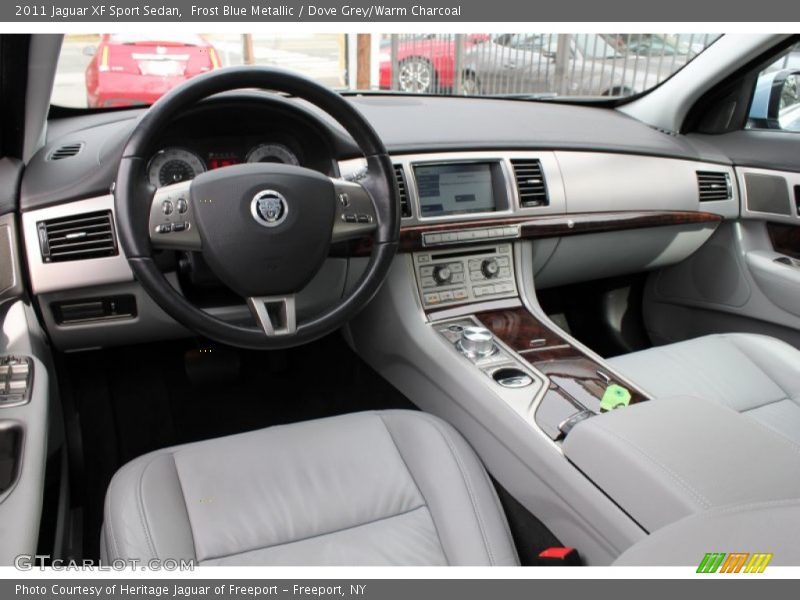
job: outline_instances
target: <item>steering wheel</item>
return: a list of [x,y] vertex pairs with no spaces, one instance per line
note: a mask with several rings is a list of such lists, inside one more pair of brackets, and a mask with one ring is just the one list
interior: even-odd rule
[[[119,241],[137,281],[164,311],[192,331],[225,344],[253,349],[274,349],[304,344],[331,332],[352,318],[374,296],[386,275],[398,245],[400,219],[398,195],[391,161],[381,140],[363,116],[340,95],[304,77],[280,69],[257,67],[233,67],[200,75],[179,86],[155,102],[139,120],[125,146],[114,189]],[[271,163],[248,163],[205,172],[194,179],[156,189],[147,179],[147,163],[158,135],[182,110],[213,94],[245,88],[257,88],[286,93],[312,103],[330,115],[350,134],[366,158],[367,169],[357,182],[332,178],[305,167]],[[168,282],[153,260],[153,251],[163,249],[200,251],[213,272],[224,284],[246,300],[257,326],[235,324],[215,317],[193,305]],[[314,317],[298,323],[295,298],[319,270],[328,254],[332,242],[372,236],[371,256],[362,277],[334,305]]]

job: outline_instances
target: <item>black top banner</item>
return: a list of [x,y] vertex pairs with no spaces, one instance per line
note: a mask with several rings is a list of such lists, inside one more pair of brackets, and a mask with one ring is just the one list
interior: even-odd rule
[[668,2],[636,0],[571,0],[565,1],[537,0],[393,0],[383,3],[366,0],[145,0],[60,0],[56,2],[24,2],[11,0],[0,4],[0,19],[7,23],[84,22],[191,22],[201,23],[222,22],[345,22],[354,23],[409,22],[658,22],[778,22],[783,24],[800,21],[800,3],[783,0],[760,0],[756,3],[742,0],[672,0]]

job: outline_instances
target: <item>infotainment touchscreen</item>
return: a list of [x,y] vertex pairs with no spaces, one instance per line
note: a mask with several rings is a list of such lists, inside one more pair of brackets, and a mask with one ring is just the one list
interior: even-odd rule
[[491,165],[484,163],[461,163],[459,164],[447,164],[415,165],[415,173],[422,217],[438,216],[479,212],[489,212],[497,210],[493,190]]

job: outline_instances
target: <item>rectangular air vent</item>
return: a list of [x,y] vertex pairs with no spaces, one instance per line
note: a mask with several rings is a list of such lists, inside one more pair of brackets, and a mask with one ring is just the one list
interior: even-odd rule
[[514,171],[515,180],[517,185],[521,207],[535,207],[548,206],[549,202],[546,184],[543,174],[542,166],[540,161],[535,159],[516,159],[511,161]]
[[65,144],[53,150],[48,156],[48,160],[53,161],[69,158],[77,155],[82,150],[83,146],[83,142],[77,142],[75,143]]
[[396,179],[400,197],[401,207],[401,218],[410,218],[412,215],[409,200],[404,170],[401,164],[394,165]]
[[699,198],[699,202],[718,201],[728,200],[732,198],[732,192],[729,174],[724,172],[704,171],[696,171],[697,175]]
[[106,210],[37,222],[37,227],[42,257],[45,262],[60,262],[114,256],[118,253],[111,211]]

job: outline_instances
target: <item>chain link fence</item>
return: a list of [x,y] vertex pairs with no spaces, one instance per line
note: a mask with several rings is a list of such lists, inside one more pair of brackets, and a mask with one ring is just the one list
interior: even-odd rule
[[583,96],[629,96],[651,88],[669,77],[718,38],[717,34],[568,34],[509,33],[505,34],[394,34],[382,36],[380,44],[380,88],[408,93],[484,95]]

